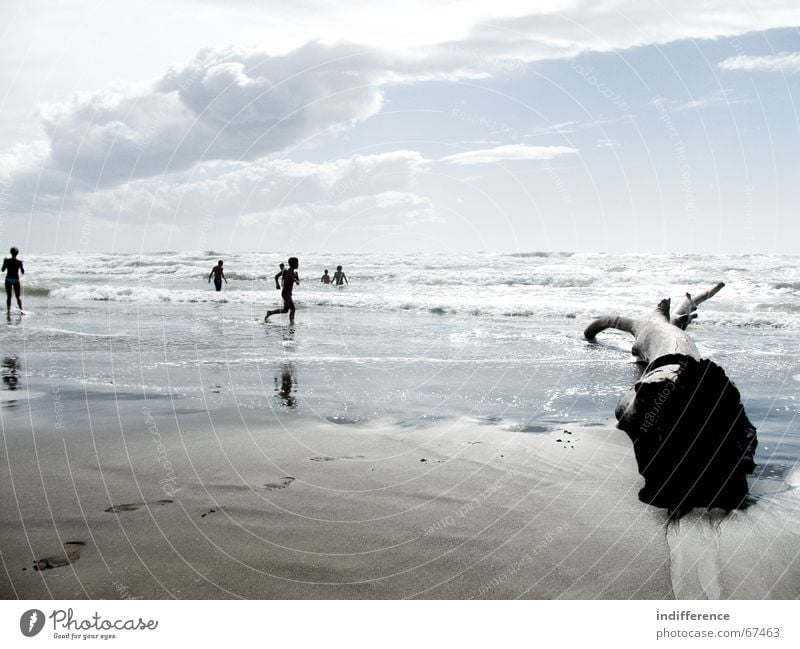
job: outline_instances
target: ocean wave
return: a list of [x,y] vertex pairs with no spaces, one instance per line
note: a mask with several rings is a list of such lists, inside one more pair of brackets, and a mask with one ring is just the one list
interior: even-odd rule
[[[789,270],[797,258],[773,256],[710,256],[580,253],[526,251],[507,253],[462,253],[427,255],[404,253],[300,253],[302,283],[295,293],[297,305],[470,317],[565,318],[587,321],[599,314],[616,312],[633,316],[644,315],[660,298],[670,296],[679,301],[686,291],[697,292],[723,280],[728,285],[718,298],[700,308],[698,324],[738,327],[800,329],[800,306],[794,299],[800,285],[794,270]],[[24,282],[28,296],[73,301],[85,300],[106,302],[276,304],[281,300],[272,281],[279,261],[287,256],[283,253],[225,253],[195,250],[178,253],[94,254],[65,253],[31,258],[32,283]],[[332,269],[342,263],[351,282],[345,291],[319,284],[323,268]],[[219,294],[207,282],[209,268],[222,256],[229,282]]]
[[[589,322],[597,316],[610,312],[629,313],[633,316],[646,313],[648,305],[639,293],[631,294],[619,290],[607,295],[602,287],[564,293],[560,287],[544,288],[540,291],[532,292],[523,286],[499,286],[452,290],[449,286],[439,287],[371,285],[368,289],[351,287],[347,290],[332,290],[328,287],[301,286],[294,296],[299,308],[316,307],[342,309],[359,309],[372,312],[378,311],[427,313],[442,316],[565,319]],[[172,288],[137,285],[75,285],[48,289],[51,300],[193,304],[198,303],[229,303],[233,305],[262,305],[280,302],[280,297],[271,283],[265,283],[263,290],[243,290],[227,287],[223,292],[216,292],[203,281],[202,288]],[[696,326],[716,326],[788,329],[800,329],[800,305],[784,303],[757,303],[752,310],[725,310],[701,309]]]
[[791,290],[795,291],[800,290],[800,280],[795,282],[778,282],[771,284],[772,288],[779,289],[787,290]]
[[186,264],[186,262],[182,260],[156,260],[136,259],[122,263],[122,266],[127,267],[145,267],[143,268],[154,267],[161,268],[166,267],[181,266]]
[[34,329],[43,335],[48,336],[84,337],[89,338],[105,339],[108,338],[125,338],[129,335],[121,332],[107,333],[78,331],[67,329],[48,327]]
[[49,296],[51,291],[50,287],[39,285],[24,284],[23,286],[24,294],[27,296]]
[[51,290],[50,297],[71,300],[110,301],[151,303],[166,302],[191,303],[206,302],[218,302],[225,303],[231,301],[251,302],[251,299],[239,299],[246,295],[251,297],[258,294],[251,292],[245,292],[227,291],[223,293],[210,290],[173,290],[162,288],[157,288],[103,285],[99,286],[81,285],[76,285],[69,287],[64,287]]
[[[598,282],[600,276],[570,275],[566,274],[558,275],[547,275],[507,277],[501,281],[489,282],[484,277],[479,284],[489,286],[530,287],[578,288],[590,286]],[[419,286],[428,286],[432,287],[449,286],[461,288],[476,286],[476,277],[463,276],[447,277],[436,276],[406,277],[408,284]],[[358,278],[365,281],[384,281],[391,278],[387,277],[363,277]]]
[[275,275],[278,271],[277,267],[273,274],[265,273],[232,272],[225,272],[226,278],[230,280],[245,281],[268,281],[273,280]]
[[556,252],[534,251],[524,252],[507,253],[503,256],[518,258],[546,258],[553,257],[568,258],[574,256],[575,252]]
[[598,277],[561,275],[552,275],[548,276],[543,276],[533,277],[526,279],[511,279],[502,283],[509,286],[531,286],[554,287],[562,287],[566,288],[575,287],[585,287],[594,284],[598,281]]

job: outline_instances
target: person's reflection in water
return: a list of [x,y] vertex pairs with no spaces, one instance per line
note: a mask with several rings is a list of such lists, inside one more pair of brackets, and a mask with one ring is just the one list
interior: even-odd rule
[[2,365],[2,381],[6,389],[11,390],[16,390],[19,382],[18,371],[19,370],[17,357],[9,356],[4,358]]
[[275,391],[278,397],[281,401],[283,405],[290,409],[294,409],[297,404],[293,392],[296,387],[296,381],[293,375],[291,363],[282,364],[280,382],[278,376],[274,377]]
[[[19,367],[17,358],[13,356],[8,356],[3,359],[2,366],[2,378],[3,388],[12,391],[18,390],[19,377],[18,375]],[[3,403],[9,409],[13,408],[18,404],[14,398]]]

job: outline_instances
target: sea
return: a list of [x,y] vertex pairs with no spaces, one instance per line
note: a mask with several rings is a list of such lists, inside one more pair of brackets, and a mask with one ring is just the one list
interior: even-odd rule
[[[13,312],[0,329],[0,420],[4,435],[54,436],[96,433],[105,426],[124,431],[143,427],[142,413],[174,418],[205,412],[213,426],[289,425],[310,417],[366,432],[374,424],[395,426],[399,436],[410,427],[463,418],[528,434],[543,434],[568,423],[614,425],[614,405],[638,376],[629,334],[610,331],[589,344],[581,334],[592,318],[609,313],[637,316],[648,312],[665,296],[677,303],[686,292],[700,292],[723,280],[726,288],[699,308],[699,316],[689,329],[703,355],[721,365],[740,389],[746,410],[758,430],[758,478],[777,483],[795,480],[800,462],[800,427],[798,423],[800,304],[800,257],[749,255],[726,256],[526,252],[504,253],[300,253],[296,324],[279,314],[264,324],[264,312],[282,304],[273,279],[287,253],[167,252],[156,253],[56,254],[24,256],[24,315]],[[228,282],[219,293],[208,281],[209,271],[222,258]],[[332,273],[341,264],[350,283],[340,288],[319,281],[325,269]],[[92,431],[66,426],[65,421],[88,415]]]

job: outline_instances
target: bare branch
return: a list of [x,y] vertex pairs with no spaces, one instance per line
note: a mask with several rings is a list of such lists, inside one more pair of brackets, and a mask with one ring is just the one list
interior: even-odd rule
[[687,292],[684,299],[675,312],[671,320],[672,324],[684,330],[698,316],[694,312],[697,306],[714,296],[725,286],[724,282],[719,282],[712,288],[693,297],[690,293]]
[[594,340],[597,334],[609,328],[617,329],[636,335],[635,328],[636,321],[628,317],[616,315],[606,315],[595,320],[584,330],[584,335],[587,340]]

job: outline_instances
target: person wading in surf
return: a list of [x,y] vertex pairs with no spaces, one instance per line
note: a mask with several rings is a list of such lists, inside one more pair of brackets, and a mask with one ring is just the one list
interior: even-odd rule
[[214,284],[217,292],[221,291],[222,283],[223,279],[227,285],[227,280],[224,275],[223,268],[223,260],[219,260],[217,266],[213,267],[209,275],[208,281],[211,281],[212,276],[214,276]]
[[4,259],[1,272],[6,270],[5,286],[7,297],[7,314],[10,315],[11,307],[12,288],[15,295],[19,310],[23,311],[22,303],[20,295],[21,291],[20,274],[24,274],[23,262],[17,258],[19,251],[17,247],[11,247],[10,250],[11,257]]
[[341,286],[344,284],[350,285],[343,270],[340,264],[337,268],[333,278],[333,281],[336,286]]

